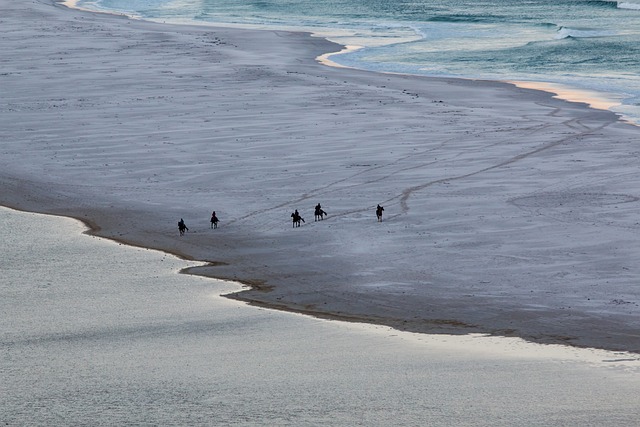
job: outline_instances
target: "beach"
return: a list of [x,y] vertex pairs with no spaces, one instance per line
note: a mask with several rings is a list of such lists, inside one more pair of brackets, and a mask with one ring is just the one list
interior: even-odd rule
[[[321,65],[315,58],[343,47],[305,33],[168,25],[70,9],[52,1],[1,2],[0,67],[0,204],[16,209],[79,218],[93,229],[91,233],[134,246],[156,249],[208,263],[192,273],[249,284],[251,289],[230,296],[255,304],[322,317],[380,324],[413,332],[459,334],[476,333],[521,337],[529,341],[638,352],[640,348],[639,223],[638,128],[622,122],[613,113],[553,98],[552,94],[498,82],[431,78],[375,73]],[[292,228],[290,215],[296,208],[306,220],[300,228]],[[313,207],[320,202],[328,215],[323,221],[313,221]],[[208,220],[213,209],[221,220],[219,228],[212,231]],[[182,217],[190,230],[183,236],[178,235],[177,222]],[[385,207],[382,223],[375,220],[376,204]]]
[[0,423],[8,426],[129,425],[252,426],[261,425],[476,426],[545,425],[636,426],[638,421],[636,393],[640,358],[633,354],[528,343],[516,338],[411,334],[383,326],[324,320],[302,315],[254,307],[222,296],[239,290],[242,285],[177,273],[200,263],[182,260],[165,253],[137,248],[81,234],[87,228],[75,220],[0,208],[0,248],[9,249],[0,260],[0,311],[7,316],[0,325]]

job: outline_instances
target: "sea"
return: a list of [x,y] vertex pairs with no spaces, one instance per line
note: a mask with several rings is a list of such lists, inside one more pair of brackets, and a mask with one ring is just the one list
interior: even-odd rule
[[541,426],[562,425],[634,427],[640,424],[637,392],[640,381],[640,355],[634,354],[528,343],[515,338],[411,334],[381,326],[333,321],[250,306],[223,296],[243,289],[239,284],[180,273],[199,264],[156,251],[131,247],[85,234],[86,226],[73,219],[20,212],[0,207],[0,426],[372,426]]
[[339,65],[375,71],[517,82],[529,87],[533,83],[559,93],[565,98],[592,101],[593,106],[603,106],[617,113],[630,122],[640,125],[640,0],[304,0],[79,0],[78,6],[90,9],[123,13],[137,18],[167,22],[187,22],[308,31],[346,46],[360,47],[330,58]]

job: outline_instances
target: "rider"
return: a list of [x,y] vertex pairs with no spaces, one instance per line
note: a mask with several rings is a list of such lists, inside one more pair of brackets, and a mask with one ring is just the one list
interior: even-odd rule
[[214,211],[212,212],[211,221],[211,228],[217,228],[217,224],[219,220],[216,215],[216,212]]
[[183,221],[182,217],[178,223],[178,226],[180,234],[183,235],[186,229],[187,232],[189,230],[185,223],[184,224],[184,219]]

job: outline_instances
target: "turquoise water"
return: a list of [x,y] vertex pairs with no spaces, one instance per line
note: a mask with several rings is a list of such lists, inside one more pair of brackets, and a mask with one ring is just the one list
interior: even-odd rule
[[365,46],[360,50],[332,58],[338,63],[368,70],[498,80],[515,80],[559,83],[576,89],[591,90],[621,101],[622,105],[612,109],[640,123],[640,0],[619,1],[603,0],[372,0],[333,0],[329,1],[287,0],[169,0],[161,1],[139,0],[80,0],[80,6],[122,12],[149,19],[259,25],[313,31],[343,44]]

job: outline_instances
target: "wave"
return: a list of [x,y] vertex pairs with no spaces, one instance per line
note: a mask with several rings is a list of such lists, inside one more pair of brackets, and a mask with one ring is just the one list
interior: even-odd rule
[[574,38],[595,38],[602,37],[615,36],[616,32],[608,30],[586,29],[581,29],[565,27],[560,27],[555,38],[557,39]]
[[640,3],[626,2],[622,2],[618,1],[616,6],[620,9],[635,10],[640,10]]
[[[620,9],[635,10],[640,10],[640,2],[627,1],[613,0],[596,0],[597,3],[604,4],[608,6]],[[593,3],[590,0],[589,3]]]
[[436,16],[426,19],[427,22],[441,22],[464,23],[488,23],[500,22],[504,21],[505,17],[496,15],[478,15],[456,14],[451,14],[447,15],[442,15]]

